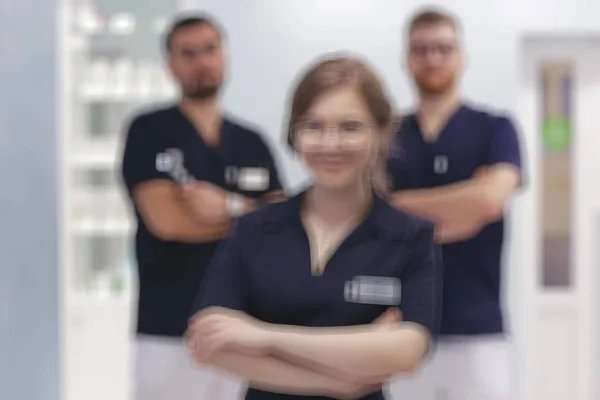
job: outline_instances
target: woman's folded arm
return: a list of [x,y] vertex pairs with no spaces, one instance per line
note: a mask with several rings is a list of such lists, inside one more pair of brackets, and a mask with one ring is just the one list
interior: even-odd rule
[[346,381],[290,363],[272,356],[252,356],[226,351],[222,351],[213,355],[210,360],[203,361],[203,363],[213,366],[248,381],[251,387],[262,390],[286,394],[327,396],[339,398],[351,397],[355,394],[368,389],[366,385]]

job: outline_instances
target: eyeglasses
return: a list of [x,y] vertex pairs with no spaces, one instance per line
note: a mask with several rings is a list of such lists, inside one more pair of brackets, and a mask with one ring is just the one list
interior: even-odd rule
[[410,44],[410,54],[420,58],[424,58],[430,54],[435,55],[439,55],[443,57],[448,57],[455,53],[458,47],[456,44],[450,43],[433,43],[429,44]]
[[368,140],[375,127],[362,121],[345,121],[335,124],[327,124],[321,121],[311,120],[298,122],[293,128],[293,134],[301,144],[307,148],[318,148],[336,139],[338,140],[338,145],[343,148],[350,149],[354,149],[361,148],[368,145]]
[[187,60],[192,60],[206,56],[210,56],[216,53],[220,50],[220,43],[209,43],[199,46],[188,46],[180,50],[180,54]]

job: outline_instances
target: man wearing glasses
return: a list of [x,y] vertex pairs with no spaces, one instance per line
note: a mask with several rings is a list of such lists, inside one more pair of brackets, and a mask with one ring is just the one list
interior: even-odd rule
[[432,9],[420,12],[409,23],[407,64],[418,91],[418,110],[404,117],[396,139],[401,153],[389,163],[394,193],[392,202],[399,208],[435,222],[437,238],[442,244],[444,267],[442,320],[438,349],[431,362],[414,382],[396,383],[392,389],[397,398],[411,397],[425,400],[442,399],[464,400],[511,399],[511,347],[505,333],[501,301],[501,257],[504,235],[504,209],[521,183],[521,158],[519,141],[511,119],[466,104],[460,94],[457,82],[464,63],[460,40],[460,27],[456,19],[444,12]]

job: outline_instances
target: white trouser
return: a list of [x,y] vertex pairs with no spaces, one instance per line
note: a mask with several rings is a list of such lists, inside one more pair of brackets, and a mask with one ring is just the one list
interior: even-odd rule
[[182,339],[139,335],[136,340],[134,400],[206,400],[210,399],[221,400],[238,400],[240,395],[241,383],[231,377],[208,368],[196,364],[190,355]]
[[484,335],[473,337],[445,337],[441,338],[432,359],[427,361],[417,373],[411,377],[394,381],[389,386],[389,392],[393,400],[405,400],[409,399],[428,400],[510,400],[514,399],[513,382],[513,346],[510,340],[504,336],[494,335]]

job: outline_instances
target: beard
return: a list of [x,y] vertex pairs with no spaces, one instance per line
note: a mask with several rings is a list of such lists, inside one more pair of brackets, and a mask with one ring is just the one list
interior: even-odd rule
[[456,79],[455,74],[448,72],[437,72],[425,72],[415,75],[414,78],[417,86],[421,93],[427,95],[439,95],[444,94],[452,90],[455,85]]
[[198,85],[188,85],[182,87],[182,92],[184,97],[195,100],[204,100],[211,99],[217,96],[219,91],[220,87],[219,85],[208,85],[204,86]]
[[220,90],[222,81],[218,76],[210,74],[206,75],[202,74],[195,77],[189,80],[180,81],[181,85],[181,91],[184,97],[194,100],[208,100],[216,97]]

